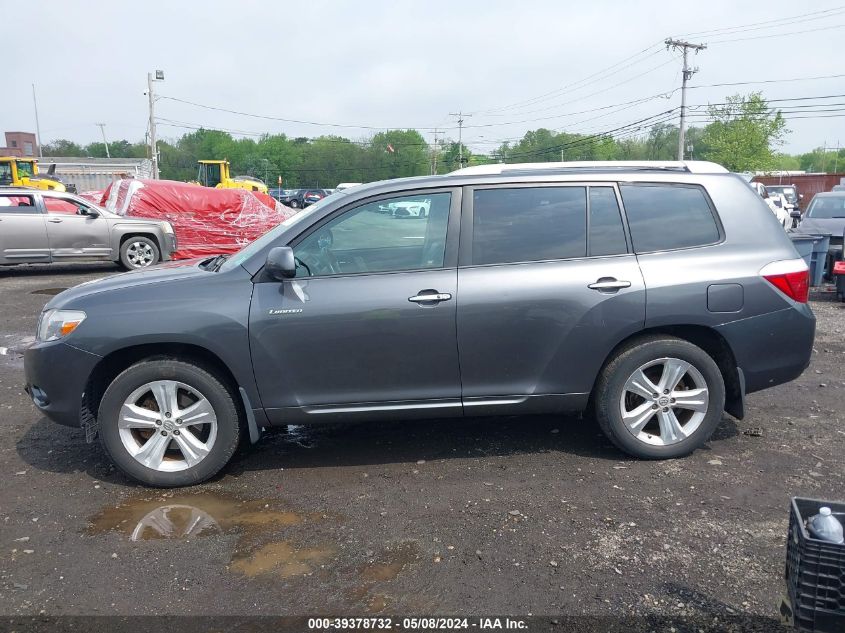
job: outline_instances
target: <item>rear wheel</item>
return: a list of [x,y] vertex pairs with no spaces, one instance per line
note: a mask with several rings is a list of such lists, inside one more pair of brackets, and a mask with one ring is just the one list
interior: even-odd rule
[[295,209],[300,207],[300,203],[296,200],[291,200],[290,203],[290,207]]
[[116,466],[129,476],[147,485],[161,487],[175,487],[197,484],[213,476],[226,465],[237,447],[240,437],[239,413],[233,393],[214,375],[202,367],[181,361],[160,359],[142,361],[131,366],[114,379],[103,396],[98,413],[99,432],[102,444]]
[[724,381],[716,363],[704,350],[682,339],[660,336],[642,339],[621,350],[605,368],[597,384],[595,398],[596,417],[602,430],[617,447],[633,456],[650,459],[674,458],[689,454],[708,440],[721,420],[725,397]]

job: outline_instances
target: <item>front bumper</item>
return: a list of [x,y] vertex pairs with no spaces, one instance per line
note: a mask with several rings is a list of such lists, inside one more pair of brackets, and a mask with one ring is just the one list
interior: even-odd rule
[[60,341],[45,343],[35,343],[24,352],[24,363],[26,383],[25,389],[38,410],[53,421],[66,426],[80,426],[80,409],[85,388],[91,374],[101,357],[79,349]]

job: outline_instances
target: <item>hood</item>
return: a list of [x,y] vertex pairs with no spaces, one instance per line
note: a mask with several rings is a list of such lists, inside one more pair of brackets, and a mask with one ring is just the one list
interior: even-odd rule
[[825,234],[830,234],[834,236],[842,236],[845,229],[845,218],[832,218],[828,219],[820,218],[804,217],[798,226],[798,231],[802,233]]
[[103,278],[85,282],[58,294],[46,305],[44,309],[59,308],[67,306],[77,300],[88,296],[117,289],[124,290],[128,288],[217,274],[204,270],[199,265],[210,258],[200,258],[163,263],[150,268],[126,272]]

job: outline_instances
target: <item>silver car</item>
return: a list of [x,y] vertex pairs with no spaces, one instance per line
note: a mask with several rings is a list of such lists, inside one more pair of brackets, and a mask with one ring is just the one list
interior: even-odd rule
[[154,219],[121,217],[73,194],[51,191],[41,191],[24,188],[0,188],[0,265],[11,265],[25,263],[50,263],[86,260],[111,261],[117,262],[127,269],[144,268],[170,259],[177,246],[175,233],[169,222]]

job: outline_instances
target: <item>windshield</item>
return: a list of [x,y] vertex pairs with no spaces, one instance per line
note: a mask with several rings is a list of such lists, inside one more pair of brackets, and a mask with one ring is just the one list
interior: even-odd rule
[[797,194],[795,188],[790,186],[770,186],[769,189],[774,192],[783,194],[788,202],[793,203],[797,200]]
[[16,161],[17,164],[18,178],[31,177],[34,175],[33,163],[29,161]]
[[840,196],[818,197],[814,198],[807,212],[807,217],[822,219],[845,218],[845,195]]
[[274,227],[233,255],[221,266],[220,271],[226,271],[240,265],[255,254],[274,242],[281,233],[307,219],[311,217],[329,203],[347,194],[339,192],[324,198],[310,206],[305,210],[299,212],[280,223],[278,226]]

